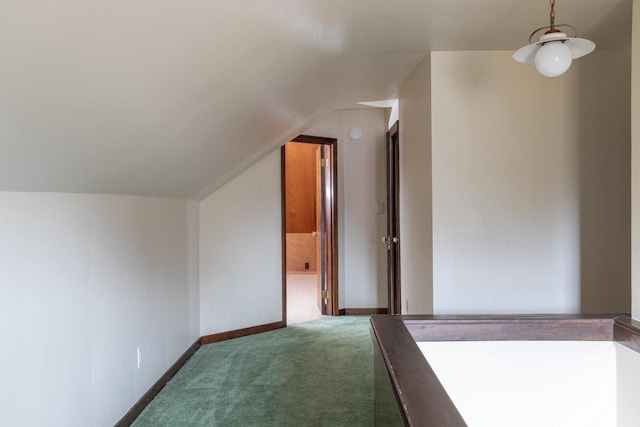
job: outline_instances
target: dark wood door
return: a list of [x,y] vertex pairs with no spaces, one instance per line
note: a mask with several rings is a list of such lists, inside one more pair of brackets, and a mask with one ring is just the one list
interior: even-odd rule
[[319,211],[320,225],[321,281],[321,294],[322,298],[321,313],[325,315],[334,315],[338,314],[334,302],[334,290],[331,285],[334,281],[334,275],[336,270],[334,250],[335,228],[333,224],[335,207],[332,201],[332,197],[334,185],[334,177],[332,165],[334,161],[331,148],[327,145],[320,145],[320,173],[319,194],[320,207]]
[[399,125],[397,121],[387,133],[386,152],[387,178],[387,233],[384,239],[387,249],[388,299],[389,314],[401,314],[400,260],[399,219]]
[[316,175],[316,187],[315,191],[316,203],[316,227],[314,233],[316,245],[317,285],[317,303],[321,314],[326,315],[326,278],[325,274],[326,264],[324,249],[326,239],[323,231],[324,213],[322,195],[322,175],[323,171],[322,164],[322,157],[323,145],[318,145],[316,149],[316,157],[315,161]]

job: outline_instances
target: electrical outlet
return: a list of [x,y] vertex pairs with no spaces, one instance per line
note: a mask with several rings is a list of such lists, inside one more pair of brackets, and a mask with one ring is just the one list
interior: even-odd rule
[[141,348],[139,347],[137,347],[137,369],[140,369],[142,361],[142,355]]
[[305,270],[309,270],[310,268],[310,264],[309,262],[305,262],[304,264],[304,268]]

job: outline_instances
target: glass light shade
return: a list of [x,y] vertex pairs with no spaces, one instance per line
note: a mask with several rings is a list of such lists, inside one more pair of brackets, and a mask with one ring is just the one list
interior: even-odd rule
[[537,70],[543,75],[549,77],[556,77],[566,72],[570,67],[572,60],[572,53],[569,47],[565,45],[562,41],[554,41],[546,43],[540,47],[536,53],[534,62]]

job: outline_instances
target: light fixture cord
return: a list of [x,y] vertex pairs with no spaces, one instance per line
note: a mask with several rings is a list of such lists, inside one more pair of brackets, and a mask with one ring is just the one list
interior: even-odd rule
[[555,0],[550,0],[551,9],[550,12],[550,29],[553,30],[554,30],[555,26]]

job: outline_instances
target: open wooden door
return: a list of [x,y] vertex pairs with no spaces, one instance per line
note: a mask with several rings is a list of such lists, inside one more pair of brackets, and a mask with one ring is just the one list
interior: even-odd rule
[[323,315],[336,315],[338,310],[334,308],[334,297],[333,278],[335,267],[333,253],[335,234],[332,226],[334,209],[332,202],[333,186],[332,159],[330,147],[326,145],[319,145],[316,167],[317,175],[316,189],[317,213],[316,219],[317,223],[317,263],[319,272],[318,277],[318,305]]
[[387,133],[386,153],[387,173],[387,234],[383,239],[386,244],[387,250],[388,298],[388,304],[389,314],[401,314],[400,260],[399,221],[399,125],[397,121]]
[[328,315],[339,315],[338,302],[338,275],[337,234],[337,171],[336,160],[337,146],[334,142],[332,145],[321,145],[321,185],[322,189],[321,202],[322,248],[322,252],[324,259],[324,264],[322,269],[324,284],[323,288],[325,297],[325,309],[324,313]]
[[323,261],[322,242],[323,238],[322,233],[322,202],[321,198],[322,192],[322,186],[321,173],[322,175],[321,156],[322,146],[318,146],[316,150],[315,175],[316,179],[315,198],[316,225],[314,233],[316,241],[317,290],[317,303],[321,314],[326,315],[326,306],[324,302],[323,289],[324,291],[323,268]]

